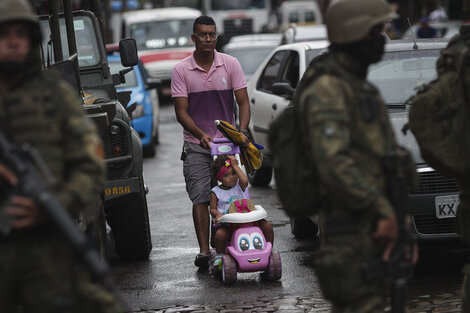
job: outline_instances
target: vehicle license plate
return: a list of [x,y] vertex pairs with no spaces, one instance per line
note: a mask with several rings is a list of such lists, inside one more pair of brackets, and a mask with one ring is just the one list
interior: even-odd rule
[[439,196],[435,197],[435,201],[436,217],[440,219],[445,218],[452,218],[456,216],[457,209],[459,202],[459,196],[457,195],[449,195],[447,196]]

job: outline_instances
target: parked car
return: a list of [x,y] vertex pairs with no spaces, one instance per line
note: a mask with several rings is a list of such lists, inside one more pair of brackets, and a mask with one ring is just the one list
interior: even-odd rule
[[[417,40],[418,49],[413,49],[413,40],[397,40],[389,41],[385,47],[386,51],[381,62],[373,65],[369,68],[368,78],[380,91],[388,108],[390,119],[399,143],[410,150],[417,167],[417,172],[420,179],[417,191],[409,196],[409,212],[412,218],[412,229],[417,236],[422,248],[433,247],[437,244],[442,244],[446,247],[462,248],[457,231],[457,227],[455,214],[458,203],[458,188],[456,180],[445,177],[427,165],[420,155],[419,147],[413,135],[409,130],[405,135],[402,130],[408,119],[405,101],[416,92],[416,88],[430,81],[436,77],[436,61],[440,52],[447,44],[448,39],[431,39],[429,40]],[[259,177],[251,178],[251,182],[268,184],[272,174],[269,162],[269,148],[267,144],[267,133],[269,129],[269,122],[283,110],[289,102],[288,95],[284,98],[275,94],[272,89],[272,84],[286,79],[281,76],[287,72],[285,64],[289,64],[288,55],[283,57],[272,55],[268,57],[269,61],[264,63],[255,74],[249,84],[249,94],[252,111],[252,117],[250,123],[250,130],[256,142],[264,145],[267,153]],[[316,230],[311,223],[305,222],[306,218],[291,219],[292,232],[297,236],[304,236],[308,233],[316,236]],[[295,44],[291,45],[308,49],[308,45]],[[301,66],[300,77],[305,70],[305,66]]]
[[130,37],[136,40],[140,58],[148,72],[150,77],[160,82],[159,91],[159,96],[167,97],[171,96],[171,91],[170,84],[172,68],[178,62],[191,54],[194,49],[194,45],[190,37],[193,31],[193,23],[196,18],[202,14],[199,10],[182,7],[176,8],[162,8],[130,11],[123,13],[121,29],[122,29],[121,38],[125,38]]
[[272,88],[273,83],[280,82],[288,82],[293,91],[296,87],[306,68],[312,59],[320,53],[326,50],[329,44],[328,41],[315,41],[313,42],[297,43],[280,46],[271,52],[259,67],[248,82],[247,87],[251,110],[251,118],[249,126],[250,133],[255,142],[265,147],[263,151],[264,157],[262,167],[253,175],[249,176],[250,183],[255,186],[266,185],[271,181],[272,175],[272,168],[270,162],[270,153],[267,138],[270,122],[289,105],[290,100],[280,95],[275,94]]
[[[154,157],[156,151],[155,146],[159,141],[159,100],[157,94],[156,86],[149,83],[148,76],[142,62],[139,61],[138,65],[133,68],[133,70],[125,74],[125,83],[116,86],[117,92],[131,92],[128,107],[135,104],[136,106],[132,113],[131,125],[137,132],[141,138],[144,156]],[[117,53],[113,55],[108,55],[108,60],[111,74],[116,74],[123,69],[120,61],[120,57]]]
[[280,45],[281,39],[281,34],[252,34],[250,35],[241,35],[232,37],[228,44],[223,47],[222,51],[237,58],[245,75],[247,82],[261,63],[272,50]]
[[445,177],[427,165],[420,155],[419,147],[412,133],[408,131],[405,135],[402,130],[408,119],[407,109],[404,103],[409,97],[416,92],[416,88],[436,78],[436,61],[440,52],[448,43],[448,39],[435,39],[431,40],[417,40],[418,50],[413,49],[413,44],[411,40],[390,41],[386,46],[386,52],[381,62],[373,65],[369,68],[368,79],[377,86],[382,95],[389,110],[390,117],[398,142],[410,150],[415,161],[419,178],[418,190],[409,196],[409,212],[412,218],[412,227],[419,240],[421,248],[433,247],[438,243],[447,249],[451,247],[462,248],[460,242],[455,215],[458,204],[458,186],[456,180]]

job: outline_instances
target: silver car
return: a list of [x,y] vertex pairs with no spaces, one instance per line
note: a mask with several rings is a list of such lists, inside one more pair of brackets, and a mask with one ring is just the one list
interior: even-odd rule
[[[428,40],[418,40],[416,44],[410,40],[396,40],[388,41],[385,47],[386,51],[381,62],[373,65],[369,69],[368,78],[380,91],[387,105],[391,122],[395,131],[398,142],[410,150],[416,163],[418,173],[420,180],[418,190],[409,196],[409,212],[412,218],[412,226],[423,248],[430,244],[443,243],[447,248],[454,243],[457,248],[461,247],[458,234],[455,214],[458,203],[458,189],[457,182],[453,179],[446,178],[425,163],[421,156],[419,148],[413,134],[409,131],[403,134],[402,130],[408,119],[408,113],[405,101],[416,92],[416,88],[436,78],[436,61],[441,50],[447,45],[448,39],[430,39]],[[269,65],[274,63],[270,61],[264,64],[265,69],[259,68],[248,89],[252,108],[252,119],[250,123],[250,129],[255,140],[259,140],[264,144],[268,143],[265,139],[268,131],[267,123],[263,125],[261,121],[268,121],[278,115],[289,101],[285,99],[281,100],[281,96],[263,88],[262,79],[269,70]],[[308,218],[297,218],[291,220],[292,231],[296,237],[315,236],[317,231]],[[267,161],[260,170],[259,177],[251,177],[251,181],[255,183],[269,183],[271,171],[270,165]],[[267,158],[269,162],[269,147],[266,148]],[[312,48],[306,45],[301,47],[306,50]],[[302,65],[300,76],[306,70]],[[272,75],[280,80],[281,75]],[[280,60],[277,64],[287,64]],[[281,66],[279,71],[285,73]],[[275,103],[277,110],[273,111]],[[277,81],[273,80],[271,84]]]
[[458,188],[456,180],[445,177],[427,165],[421,156],[416,140],[410,131],[404,132],[402,127],[408,122],[408,114],[405,102],[410,96],[416,92],[416,88],[436,78],[436,61],[441,50],[447,45],[448,39],[418,40],[416,49],[413,48],[414,44],[411,40],[390,41],[386,46],[386,52],[381,62],[373,65],[369,68],[368,79],[379,88],[389,110],[389,114],[398,142],[410,150],[416,163],[419,179],[419,186],[416,192],[410,195],[409,202],[410,206],[409,211],[412,218],[412,227],[417,236],[421,246],[425,247],[427,243],[437,243],[441,242],[448,247],[452,240],[459,246],[456,218],[456,211],[458,204]]

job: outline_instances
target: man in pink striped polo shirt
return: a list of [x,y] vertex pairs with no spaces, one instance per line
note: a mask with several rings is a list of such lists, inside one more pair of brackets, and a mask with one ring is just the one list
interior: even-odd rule
[[[207,268],[209,257],[209,216],[208,209],[211,188],[216,182],[211,181],[210,172],[210,164],[212,160],[210,153],[210,144],[214,138],[220,138],[224,136],[215,128],[214,119],[224,120],[235,126],[234,105],[234,95],[239,107],[239,120],[240,130],[247,136],[247,129],[250,118],[250,109],[246,86],[246,80],[237,58],[215,51],[217,37],[215,21],[209,16],[200,16],[195,20],[191,37],[195,45],[195,51],[188,57],[179,62],[173,69],[171,83],[171,89],[177,120],[183,127],[184,141],[182,159],[184,161],[183,170],[188,194],[193,204],[193,219],[200,251],[195,260],[195,265],[201,268]],[[249,138],[244,138],[247,143]]]

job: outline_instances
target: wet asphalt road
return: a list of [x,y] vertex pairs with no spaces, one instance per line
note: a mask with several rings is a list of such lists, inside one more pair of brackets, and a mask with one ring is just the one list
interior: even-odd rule
[[[162,310],[166,308],[208,304],[257,302],[261,299],[277,299],[284,297],[289,302],[294,297],[304,297],[308,299],[321,299],[321,293],[315,280],[314,272],[310,264],[310,258],[314,243],[310,240],[296,240],[292,236],[288,217],[282,212],[273,185],[266,188],[250,187],[250,193],[255,203],[260,204],[269,212],[268,220],[273,224],[275,235],[274,249],[280,252],[282,260],[283,275],[280,281],[272,282],[262,280],[258,273],[239,273],[237,282],[230,286],[224,286],[219,278],[214,277],[207,271],[200,271],[193,265],[194,257],[199,252],[194,230],[191,213],[191,204],[186,193],[182,169],[182,163],[179,159],[182,143],[182,128],[176,121],[172,107],[164,104],[161,108],[160,143],[157,147],[157,157],[144,160],[144,179],[149,188],[148,201],[153,247],[149,261],[127,263],[112,259],[114,278],[132,311],[143,311]],[[459,272],[461,262],[444,253],[439,256],[432,254],[426,257],[427,261],[418,270],[409,288],[410,303],[423,303],[437,295],[441,295],[440,306],[452,302],[455,308],[461,278]],[[448,312],[422,309],[414,312]]]

